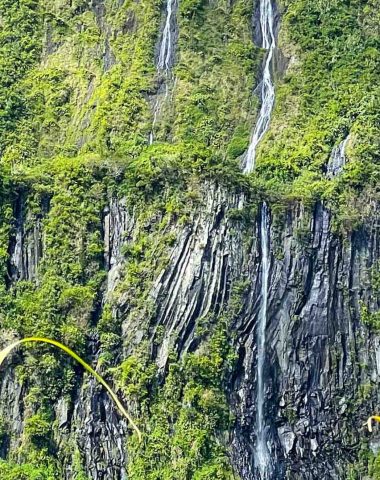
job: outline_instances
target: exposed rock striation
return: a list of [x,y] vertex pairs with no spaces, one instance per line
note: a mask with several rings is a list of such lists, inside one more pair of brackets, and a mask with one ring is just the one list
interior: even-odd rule
[[14,214],[15,220],[12,239],[9,248],[10,257],[9,272],[9,277],[12,282],[23,280],[27,280],[32,281],[37,279],[37,270],[43,255],[43,230],[42,221],[49,207],[48,204],[42,206],[40,214],[34,215],[28,208],[22,195],[15,203]]
[[[365,417],[365,412],[352,412],[354,419],[349,427],[348,408],[357,402],[360,383],[378,375],[376,363],[376,348],[368,338],[368,334],[360,323],[360,301],[368,302],[370,294],[369,270],[379,256],[377,241],[378,226],[351,235],[349,241],[344,243],[331,233],[330,214],[322,205],[318,205],[310,218],[307,241],[298,239],[297,229],[304,220],[303,210],[289,212],[284,231],[279,238],[274,238],[276,256],[272,255],[269,295],[266,374],[267,382],[267,417],[270,424],[273,438],[270,447],[279,468],[273,478],[342,478],[343,467],[360,438],[360,413]],[[234,385],[232,399],[237,411],[237,428],[234,443],[234,459],[243,478],[255,478],[250,445],[254,442],[255,414],[253,407],[255,348],[252,340],[253,328],[247,328],[249,317],[239,325],[240,362],[241,366]],[[257,314],[257,309],[253,313],[253,322]]]
[[[364,408],[376,403],[376,393],[364,405],[360,396],[361,385],[379,383],[379,339],[371,335],[360,321],[362,304],[373,310],[379,306],[371,289],[370,272],[380,257],[379,226],[374,222],[343,240],[332,233],[330,212],[319,203],[310,213],[299,205],[288,210],[284,218],[273,217],[270,226],[267,326],[264,371],[265,398],[264,411],[268,445],[273,464],[273,473],[267,478],[341,479],[348,461],[353,460],[362,434],[360,427],[368,412]],[[164,376],[169,352],[174,350],[181,356],[200,347],[195,330],[202,318],[212,313],[214,318],[222,315],[235,283],[244,282],[248,285],[241,316],[229,329],[238,357],[229,385],[225,385],[236,421],[230,433],[230,455],[236,472],[246,480],[257,478],[253,448],[255,444],[257,361],[256,331],[261,302],[261,276],[260,213],[255,224],[245,225],[234,217],[234,212],[243,212],[248,202],[239,194],[229,194],[224,188],[207,185],[201,205],[185,227],[176,227],[177,241],[171,249],[167,266],[154,281],[149,297],[155,305],[155,314],[149,323],[148,332],[152,358]],[[56,408],[58,427],[56,438],[58,448],[72,440],[81,454],[86,472],[94,479],[126,479],[126,427],[108,399],[90,380],[79,392],[72,405],[61,399]],[[117,287],[121,273],[127,264],[121,253],[123,243],[131,240],[139,226],[124,201],[112,199],[104,215],[105,263],[109,272],[105,297]],[[13,376],[7,375],[2,384],[1,413],[10,426],[12,439],[20,435],[24,421],[20,386]],[[124,333],[139,330],[133,316],[120,304]],[[72,461],[70,455],[65,461],[69,480]],[[163,326],[163,336],[156,337],[158,326]],[[24,240],[24,251],[32,249],[28,240]],[[98,355],[98,347],[94,348],[94,357]],[[144,332],[139,341],[146,340]]]

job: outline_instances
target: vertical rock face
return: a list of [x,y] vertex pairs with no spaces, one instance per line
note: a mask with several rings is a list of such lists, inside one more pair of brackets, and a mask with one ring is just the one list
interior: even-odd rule
[[[237,270],[242,261],[242,239],[240,233],[232,228],[228,216],[229,212],[239,207],[239,195],[228,197],[222,189],[210,188],[206,194],[204,208],[195,214],[187,226],[179,233],[178,242],[171,252],[169,265],[156,280],[151,295],[157,306],[154,333],[159,325],[164,327],[164,338],[155,354],[157,363],[160,369],[164,369],[170,348],[174,348],[181,354],[194,348],[193,339],[195,327],[201,319],[212,313],[216,315],[222,311],[229,295],[232,280],[238,276]],[[155,341],[155,333],[150,341]]]
[[24,427],[23,421],[24,419],[24,415],[22,399],[24,392],[22,385],[18,382],[16,380],[13,372],[8,372],[2,378],[0,392],[0,413],[2,420],[10,420],[6,423],[7,427],[7,434],[2,438],[1,445],[1,455],[4,459],[8,455],[9,451],[17,449],[20,445],[22,432]]
[[[281,221],[273,217],[268,232],[268,274],[264,361],[262,370],[264,387],[263,422],[271,466],[258,469],[255,453],[257,438],[257,331],[262,305],[263,251],[260,239],[260,214],[256,223],[244,227],[241,221],[234,219],[234,212],[242,212],[246,201],[241,195],[227,193],[223,188],[207,185],[201,205],[185,227],[175,226],[177,241],[171,249],[167,265],[153,282],[150,297],[155,306],[155,314],[138,341],[145,341],[148,334],[152,358],[164,376],[169,352],[175,350],[181,356],[200,347],[195,331],[197,325],[207,314],[222,315],[234,284],[244,281],[248,286],[240,316],[229,328],[238,359],[226,388],[231,409],[236,419],[230,434],[229,450],[234,468],[241,478],[247,480],[261,478],[338,479],[343,477],[347,462],[354,460],[361,436],[360,427],[367,414],[360,399],[360,385],[380,381],[379,339],[371,336],[360,322],[361,303],[371,309],[377,307],[370,285],[370,271],[380,258],[378,225],[374,222],[344,240],[333,234],[330,212],[320,203],[311,212],[305,212],[302,206],[292,207]],[[86,473],[93,479],[126,479],[126,427],[108,398],[93,382],[87,380],[72,404],[61,398],[55,408],[58,425],[55,440],[65,465],[67,479],[72,478],[74,454],[63,453],[66,444],[74,445],[82,457]],[[121,252],[122,244],[134,237],[139,226],[123,200],[111,200],[104,216],[105,262],[109,273],[105,297],[116,288],[125,263]],[[1,414],[10,426],[12,442],[16,442],[23,430],[22,388],[12,376],[7,375],[1,385]],[[137,331],[139,327],[120,303],[119,308],[125,334]],[[98,357],[99,349],[95,341],[93,350],[94,358]],[[375,391],[367,408],[376,404]],[[4,455],[11,445],[3,442]],[[158,335],[158,327],[163,327],[163,335]]]
[[[194,380],[210,417],[210,452],[229,473],[225,451],[237,476],[243,480],[312,479],[345,479],[348,464],[355,462],[363,442],[378,454],[379,438],[367,443],[361,425],[380,405],[377,388],[380,378],[380,275],[374,282],[372,273],[380,264],[378,207],[358,198],[376,199],[378,174],[376,98],[376,8],[363,2],[319,2],[256,0],[250,29],[251,7],[243,2],[216,2],[169,0],[162,2],[83,0],[17,2],[3,1],[0,17],[4,32],[0,60],[6,78],[0,86],[7,100],[1,114],[0,176],[1,238],[7,239],[12,207],[14,220],[8,244],[0,245],[0,264],[8,276],[1,286],[0,348],[17,333],[46,332],[83,351],[90,363],[114,384],[120,371],[127,405],[145,428],[147,463],[154,463],[160,453],[148,451],[155,432],[154,415],[170,427],[160,440],[177,442],[177,412],[168,421],[159,408],[167,406],[165,384],[170,366],[177,368],[175,410],[193,414],[201,404],[186,398],[186,360],[194,370],[211,356],[213,334],[222,326],[229,357],[219,383],[207,372],[224,361],[205,367],[204,383]],[[48,351],[38,366],[54,373],[65,394],[42,381],[34,391],[36,351],[25,353],[25,368],[15,371],[22,358],[16,356],[0,376],[0,457],[21,463],[33,462],[42,436],[49,451],[39,464],[62,467],[63,480],[87,477],[97,480],[124,480],[135,454],[134,445],[128,450],[128,427],[104,391],[85,375],[73,370]],[[334,219],[326,204],[320,202],[308,209],[301,204],[285,205],[291,198],[328,198],[354,226],[366,217],[361,227],[341,235],[334,234]],[[135,359],[146,389],[141,406],[127,388],[123,368]],[[241,178],[237,163],[246,149],[244,169],[247,174],[254,169],[258,144],[263,159],[252,182]],[[208,478],[214,464],[197,452],[189,461],[201,464],[193,478]],[[335,146],[327,163],[326,154],[335,136],[349,130],[353,135]],[[34,440],[28,437],[28,421],[33,416],[43,427]],[[252,92],[256,74],[260,105],[253,122]],[[233,191],[205,179],[218,178],[240,187]],[[108,197],[110,191],[127,192],[127,198]],[[273,111],[277,84],[281,105]],[[50,195],[52,207],[36,203]],[[352,217],[347,205],[357,201]],[[158,249],[150,249],[154,234]]]
[[[345,243],[332,234],[330,214],[322,205],[318,205],[312,215],[307,233],[307,241],[297,239],[297,228],[303,220],[302,210],[290,212],[283,233],[272,241],[276,251],[276,258],[272,250],[268,311],[266,367],[266,418],[272,434],[269,446],[277,464],[276,472],[267,478],[342,478],[344,467],[361,436],[360,425],[367,412],[352,411],[354,404],[358,402],[358,390],[361,383],[378,377],[379,373],[376,363],[377,350],[360,324],[360,301],[367,302],[370,295],[369,271],[379,256],[377,241],[378,227],[372,227],[352,235]],[[251,445],[255,443],[255,427],[254,396],[256,380],[254,376],[256,358],[253,336],[257,308],[252,317],[239,325],[240,363],[232,390],[232,400],[237,416],[233,456],[242,478],[255,478]],[[254,326],[247,329],[248,321]]]
[[[379,258],[378,228],[375,224],[353,234],[344,241],[332,233],[331,218],[328,209],[320,204],[309,214],[300,206],[289,211],[283,229],[272,226],[270,242],[265,364],[264,368],[265,390],[264,414],[269,448],[274,470],[266,478],[341,478],[348,461],[353,459],[352,449],[358,446],[361,434],[360,426],[367,412],[351,412],[355,404],[359,405],[360,385],[371,380],[378,381],[379,372],[377,364],[378,347],[360,322],[360,302],[374,306],[371,299],[370,271]],[[231,455],[236,469],[243,479],[257,478],[253,449],[256,441],[257,329],[261,300],[261,268],[262,256],[258,231],[260,222],[252,228],[250,241],[244,241],[242,233],[230,220],[229,211],[242,207],[241,197],[227,195],[222,189],[208,189],[204,207],[178,235],[178,242],[173,249],[168,266],[156,280],[151,295],[157,307],[150,343],[158,346],[151,351],[159,367],[164,369],[170,347],[182,354],[197,347],[194,332],[197,321],[211,312],[221,314],[230,294],[232,285],[241,279],[251,284],[240,320],[230,328],[235,334],[236,349],[239,359],[229,389],[232,408],[236,416],[236,424],[232,434]],[[159,325],[165,326],[163,338],[158,340],[154,333]],[[123,330],[136,328],[125,318]]]
[[42,220],[48,207],[43,208],[40,214],[35,215],[26,207],[23,197],[16,202],[15,209],[15,216],[14,233],[12,242],[9,248],[10,256],[9,277],[12,282],[23,280],[27,280],[32,281],[36,279],[37,275],[37,269],[43,254]]
[[111,199],[109,205],[104,212],[104,258],[106,269],[108,273],[107,278],[107,294],[113,291],[119,279],[123,258],[121,250],[123,243],[129,240],[133,237],[133,231],[135,226],[135,222],[133,217],[126,206],[125,200]]
[[[63,399],[57,406],[57,417],[59,429],[56,438],[58,448],[62,449],[68,444],[74,445],[82,460],[83,468],[90,479],[124,480],[126,476],[126,453],[125,449],[126,427],[125,422],[120,420],[119,414],[115,410],[113,403],[99,387],[94,380],[90,379],[83,386],[77,399],[71,407]],[[77,472],[73,466],[75,462],[75,454],[67,456],[62,460],[65,466],[64,479],[71,480]]]

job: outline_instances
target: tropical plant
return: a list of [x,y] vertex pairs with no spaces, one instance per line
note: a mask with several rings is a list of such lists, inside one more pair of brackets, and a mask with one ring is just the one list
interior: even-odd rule
[[17,341],[9,345],[0,352],[0,367],[6,358],[14,349],[20,345],[33,342],[40,342],[50,344],[59,348],[76,360],[81,365],[98,380],[98,382],[102,384],[109,394],[110,396],[117,406],[119,410],[127,419],[137,434],[140,441],[142,438],[141,432],[114,392],[104,379],[88,364],[72,350],[63,344],[55,340],[41,337],[29,337]]

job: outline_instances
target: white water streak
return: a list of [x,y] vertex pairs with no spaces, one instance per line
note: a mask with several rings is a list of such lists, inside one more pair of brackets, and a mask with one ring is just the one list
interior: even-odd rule
[[174,34],[175,30],[176,14],[178,6],[177,0],[167,0],[166,11],[166,16],[160,44],[159,54],[157,62],[157,70],[161,73],[165,74],[164,87],[165,85],[165,91],[164,95],[158,94],[158,97],[154,104],[153,113],[153,119],[152,128],[149,137],[149,146],[154,142],[154,131],[160,112],[168,97],[169,92],[169,88],[168,84],[171,78],[171,67],[173,66],[174,48],[175,41]]
[[260,0],[260,22],[262,37],[262,48],[268,50],[264,68],[260,94],[261,98],[261,108],[259,114],[246,156],[245,161],[244,172],[247,173],[251,172],[255,166],[256,150],[259,143],[268,129],[275,98],[274,86],[271,74],[271,65],[276,44],[274,32],[274,15],[271,0]]
[[256,465],[260,473],[260,478],[265,479],[271,468],[270,456],[266,439],[266,430],[264,409],[265,401],[265,387],[264,370],[266,354],[266,336],[268,297],[269,272],[270,268],[270,253],[269,236],[270,224],[268,208],[265,201],[262,207],[260,233],[262,259],[261,260],[261,302],[258,320],[257,333],[257,385],[256,408],[256,437],[255,460]]
[[[267,442],[267,428],[265,420],[265,385],[264,370],[266,358],[266,337],[270,260],[270,219],[268,207],[264,201],[262,208],[261,215],[260,235],[262,260],[261,258],[261,301],[258,319],[256,336],[257,348],[256,422],[256,442],[254,454],[257,472],[261,480],[270,479],[272,472],[272,465]],[[248,173],[254,170],[257,146],[268,130],[275,99],[274,85],[271,73],[272,62],[276,44],[274,31],[275,25],[274,13],[271,0],[260,0],[260,23],[262,42],[262,48],[268,50],[264,65],[262,81],[260,85],[261,106],[258,118],[251,138],[249,147],[245,157],[244,172]]]
[[159,109],[158,102],[155,102],[154,106],[153,117],[152,127],[151,131],[149,135],[149,145],[152,145],[154,140],[154,131],[157,120],[158,112]]
[[161,40],[160,49],[157,65],[158,70],[164,71],[168,72],[172,66],[173,50],[174,46],[173,29],[173,22],[175,14],[176,14],[177,6],[176,0],[167,0],[166,18]]
[[343,168],[347,161],[346,154],[346,147],[349,140],[349,136],[347,136],[345,140],[341,142],[338,146],[334,148],[331,155],[327,165],[327,170],[326,174],[328,178],[332,178],[336,176],[342,172]]

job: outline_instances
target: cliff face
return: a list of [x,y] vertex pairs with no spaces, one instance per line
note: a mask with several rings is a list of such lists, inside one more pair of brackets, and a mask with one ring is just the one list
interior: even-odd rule
[[[377,260],[378,253],[376,225],[357,232],[344,242],[331,233],[331,215],[322,205],[317,205],[307,221],[302,210],[289,212],[283,231],[273,242],[277,259],[272,254],[269,293],[265,375],[266,383],[266,411],[270,448],[274,458],[275,478],[344,478],[346,463],[360,443],[361,435],[360,414],[370,406],[362,404],[370,398],[360,398],[360,383],[370,384],[379,375],[376,360],[377,339],[368,336],[360,321],[360,305],[371,300],[369,272]],[[254,399],[255,383],[254,326],[255,310],[249,318],[252,327],[247,331],[247,321],[237,325],[242,332],[240,358],[241,371],[234,382],[233,404],[239,413],[235,441],[237,454],[235,458],[240,467],[243,478],[255,478],[249,446],[254,442]],[[300,225],[307,238],[300,241],[296,232]],[[376,391],[370,391],[371,401],[376,401]],[[254,295],[250,304],[255,302]]]
[[[300,204],[277,216],[269,213],[269,273],[264,375],[265,395],[264,409],[267,440],[271,457],[271,478],[344,478],[348,463],[354,461],[364,435],[361,426],[366,416],[378,403],[378,395],[375,386],[380,375],[378,360],[379,338],[371,334],[361,321],[362,310],[366,305],[372,311],[377,309],[371,274],[379,259],[378,226],[375,221],[344,239],[332,233],[330,212],[324,205],[318,204],[307,212]],[[256,221],[245,224],[238,215],[246,208],[246,200],[242,194],[228,194],[223,188],[207,185],[199,209],[192,213],[185,227],[169,226],[175,234],[175,244],[168,249],[166,265],[152,280],[146,301],[154,306],[154,315],[145,320],[129,311],[127,299],[119,298],[114,305],[114,316],[120,318],[126,358],[144,342],[148,343],[150,360],[157,365],[157,375],[163,378],[167,370],[169,352],[183,358],[187,353],[201,351],[208,334],[199,335],[199,325],[212,315],[210,331],[228,309],[234,289],[240,284],[242,292],[238,313],[227,327],[228,338],[237,357],[223,384],[234,419],[223,441],[236,473],[243,479],[256,479],[254,450],[256,442],[255,424],[257,404],[257,350],[256,343],[259,311],[262,300],[262,247],[260,237],[261,214],[256,214]],[[57,401],[55,409],[56,424],[54,440],[65,469],[65,479],[73,478],[73,457],[65,453],[68,444],[74,443],[81,455],[86,474],[93,479],[126,478],[128,434],[126,426],[105,394],[88,378],[72,401],[63,398]],[[128,262],[119,252],[140,227],[123,201],[113,200],[105,210],[104,227],[108,277],[102,303],[117,289],[123,272],[128,268]],[[10,370],[1,385],[1,415],[8,425],[10,442],[3,444],[3,454],[19,446],[26,413],[22,408],[24,391]],[[26,232],[21,239],[25,249],[17,249],[17,243],[12,254],[16,266],[26,263],[20,253],[29,251],[35,239]],[[95,360],[102,349],[96,339],[91,348]]]
[[[164,6],[157,2],[92,1],[88,2],[0,0],[3,33],[0,56],[11,81],[0,83],[0,94],[6,86],[13,104],[0,121],[1,185],[0,265],[3,276],[0,305],[1,347],[17,337],[34,334],[59,338],[81,354],[113,384],[144,433],[141,445],[106,394],[91,378],[47,347],[25,349],[11,358],[2,372],[0,387],[0,471],[4,478],[101,480],[322,479],[361,478],[369,472],[375,477],[380,437],[368,437],[361,425],[379,407],[380,345],[378,312],[380,305],[378,193],[378,125],[375,52],[378,46],[371,17],[377,2],[363,8],[360,2],[336,2],[325,7],[303,0],[269,3],[168,1]],[[10,56],[24,50],[17,72]],[[254,171],[245,168],[249,150]],[[260,101],[251,99],[254,85]]]

